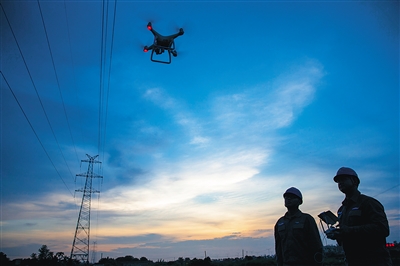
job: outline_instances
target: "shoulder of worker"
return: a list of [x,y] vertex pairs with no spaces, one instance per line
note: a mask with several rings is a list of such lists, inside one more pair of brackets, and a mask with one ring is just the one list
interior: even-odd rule
[[383,205],[376,199],[370,196],[364,195],[365,194],[360,194],[357,201],[357,204],[361,206],[360,207],[365,204],[374,205],[376,206],[377,205],[383,208]]
[[281,216],[283,217],[280,217],[277,221],[275,225],[276,226],[284,222],[285,218],[286,220],[285,216]]
[[311,214],[307,213],[302,213],[301,215],[305,220],[309,220],[310,221],[315,222],[315,219]]

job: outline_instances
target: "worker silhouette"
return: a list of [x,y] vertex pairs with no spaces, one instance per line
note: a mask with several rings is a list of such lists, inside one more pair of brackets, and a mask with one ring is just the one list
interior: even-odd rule
[[296,188],[292,187],[287,189],[283,195],[284,199],[284,204],[287,209],[285,215],[278,220],[274,228],[275,246],[277,262],[279,266],[290,265],[303,266],[322,265],[322,254],[323,248],[322,243],[316,223],[312,216],[299,210],[299,205],[303,204],[303,198],[301,192]]
[[338,185],[339,190],[346,195],[341,207],[338,211],[339,225],[337,230],[334,230],[327,234],[328,238],[335,240],[343,247],[348,265],[353,266],[359,265],[366,266],[388,266],[392,265],[390,254],[386,248],[386,238],[389,234],[389,227],[387,218],[382,204],[377,200],[371,197],[361,194],[358,188],[360,180],[357,174],[353,169],[346,167],[341,167],[333,179]]

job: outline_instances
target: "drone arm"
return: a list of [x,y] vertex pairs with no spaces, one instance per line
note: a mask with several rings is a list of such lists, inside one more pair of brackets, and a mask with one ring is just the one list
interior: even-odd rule
[[180,30],[178,33],[164,37],[170,39],[174,39],[184,34],[183,30]]
[[156,39],[162,37],[162,35],[160,34],[152,28],[150,30]]
[[145,52],[147,52],[153,49],[154,47],[154,45],[149,45],[151,46],[145,46],[143,50]]

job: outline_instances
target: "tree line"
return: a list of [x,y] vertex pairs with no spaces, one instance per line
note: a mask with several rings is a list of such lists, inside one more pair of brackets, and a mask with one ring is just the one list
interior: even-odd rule
[[[271,256],[246,256],[242,258],[235,258],[217,259],[213,260],[209,257],[202,259],[193,258],[193,259],[181,257],[174,261],[168,261],[160,260],[156,261],[148,260],[146,257],[136,258],[128,254],[127,256],[114,259],[109,257],[100,259],[97,263],[89,265],[98,266],[263,266],[276,265],[276,260],[275,255]],[[78,266],[85,265],[77,260],[69,258],[62,252],[53,253],[46,245],[43,245],[39,248],[38,253],[32,253],[30,258],[18,259],[10,260],[5,253],[0,252],[0,264],[3,266],[12,266],[16,265],[23,266]],[[324,247],[324,255],[323,266],[346,266],[343,250],[339,246],[329,245]],[[391,255],[393,265],[400,265],[400,243],[393,241],[395,242],[387,246],[387,247]]]

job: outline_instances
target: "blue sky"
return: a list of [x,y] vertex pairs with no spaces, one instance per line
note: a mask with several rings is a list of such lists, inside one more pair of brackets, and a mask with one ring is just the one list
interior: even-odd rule
[[[96,257],[117,257],[126,255],[168,260],[180,257],[203,258],[205,250],[211,258],[240,257],[243,251],[248,255],[274,254],[273,225],[285,212],[282,195],[288,187],[295,186],[303,192],[304,200],[301,210],[315,217],[322,211],[336,211],[344,197],[332,179],[340,166],[354,167],[361,179],[360,192],[376,197],[384,205],[391,229],[388,242],[400,241],[399,217],[399,3],[395,1],[217,1],[132,1],[104,2],[104,17],[102,1],[1,1],[1,250],[11,258],[28,257],[45,243],[52,251],[70,253],[82,194],[74,192],[85,184],[83,179],[75,176],[86,171],[88,165],[79,161],[97,155],[102,164],[94,170],[104,178],[94,181],[94,187],[102,192],[94,195],[92,202],[91,242],[96,241]],[[151,62],[149,53],[142,53],[143,45],[152,44],[152,34],[145,28],[149,20],[160,34],[169,35],[184,27],[185,34],[176,39],[178,55],[169,65]],[[334,244],[322,235],[323,244]]]

